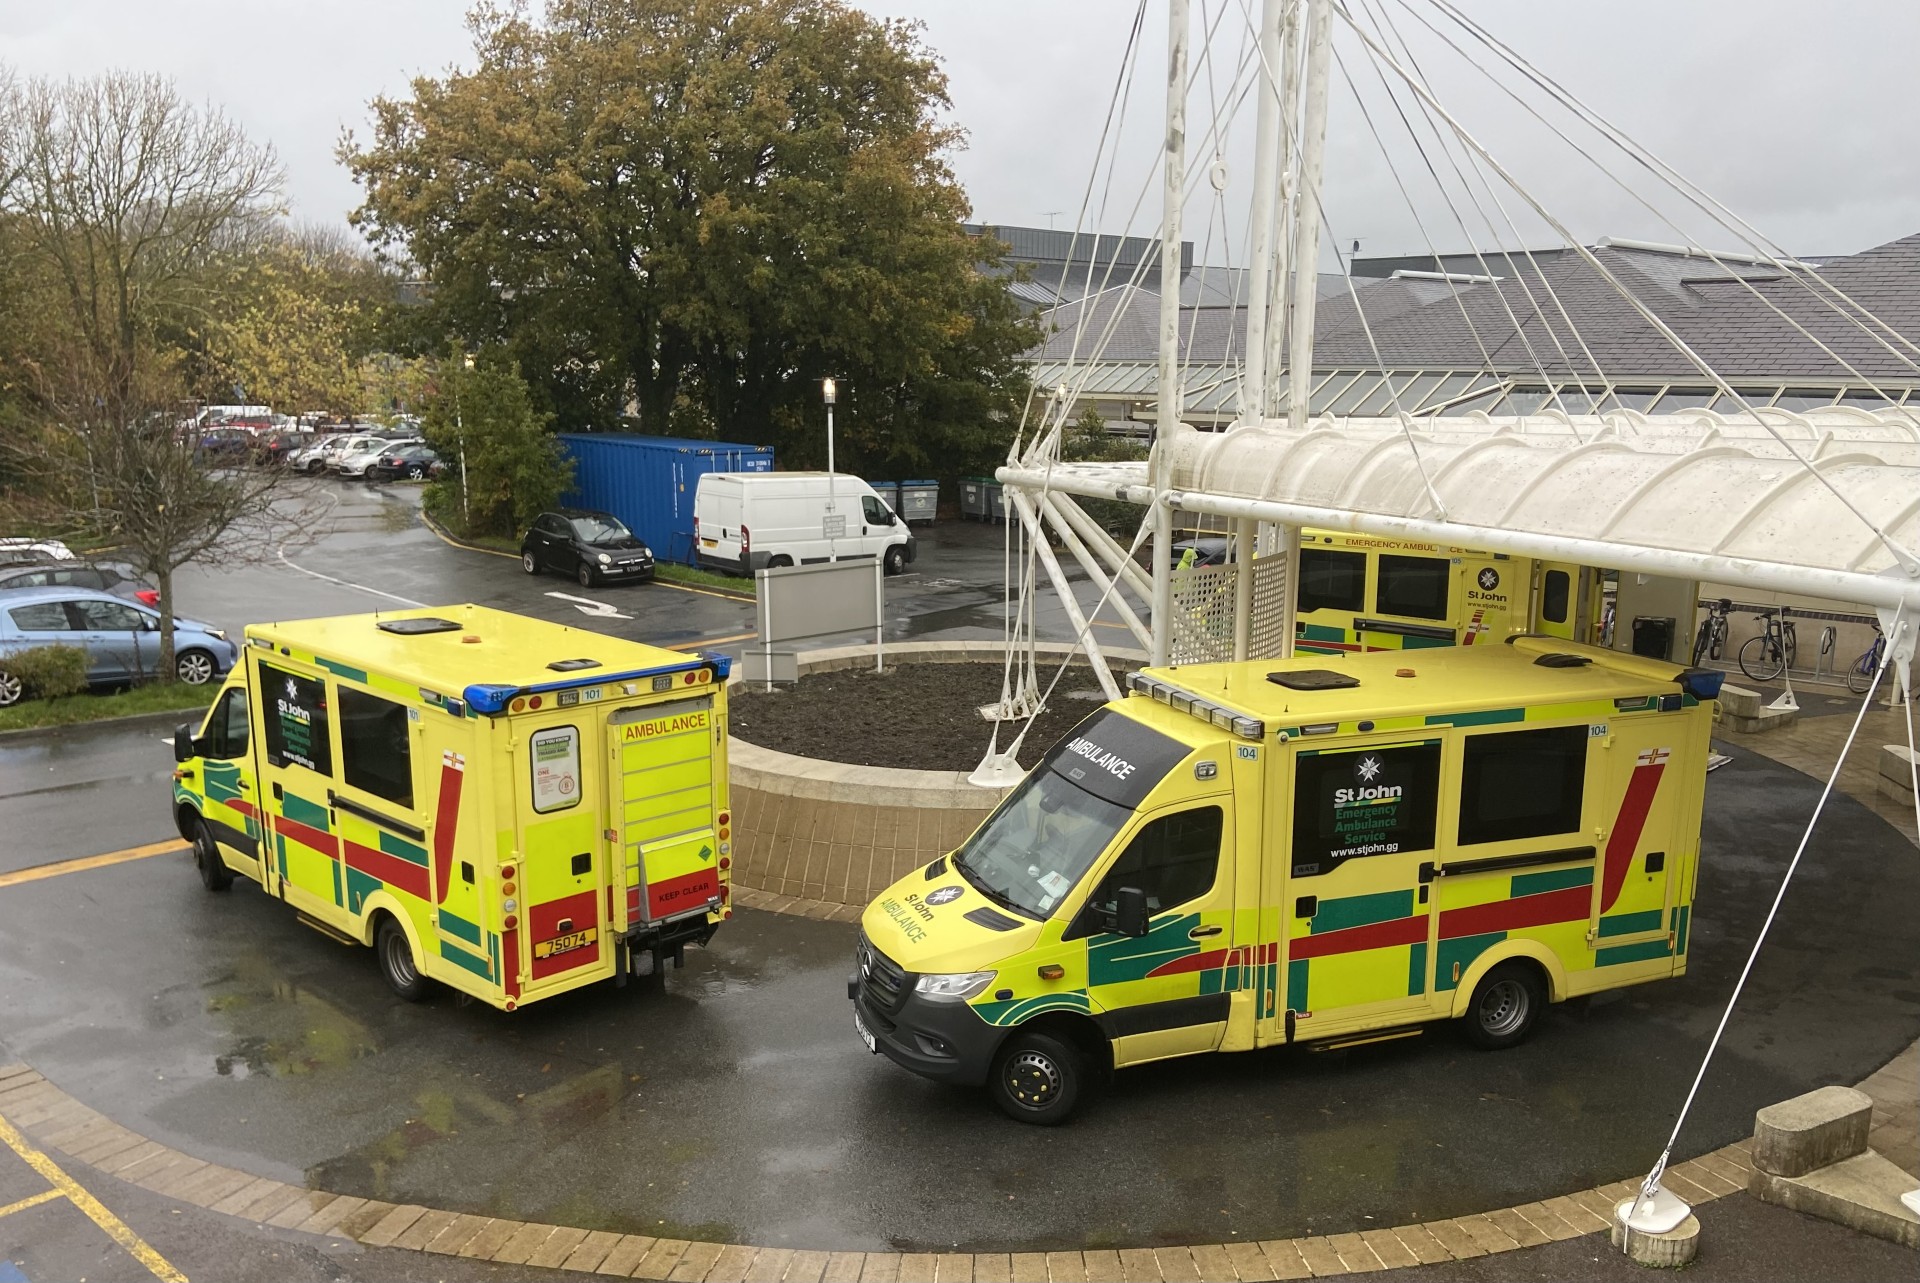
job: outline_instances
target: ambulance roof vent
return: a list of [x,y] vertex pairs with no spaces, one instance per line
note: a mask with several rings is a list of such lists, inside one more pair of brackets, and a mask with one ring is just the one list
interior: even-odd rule
[[376,627],[383,631],[402,636],[414,636],[459,630],[463,626],[453,621],[437,617],[414,617],[378,621]]
[[1264,738],[1265,726],[1263,721],[1223,706],[1166,682],[1136,672],[1129,675],[1127,685],[1130,690],[1197,718],[1217,728],[1245,738],[1257,740]]
[[1358,679],[1346,674],[1327,669],[1306,669],[1300,670],[1269,672],[1266,679],[1270,682],[1292,690],[1303,691],[1320,691],[1352,688],[1361,685]]
[[1541,654],[1533,660],[1535,666],[1554,668],[1574,668],[1587,666],[1593,662],[1590,656],[1559,652]]
[[602,662],[589,658],[576,658],[553,661],[546,665],[548,669],[560,672],[571,672],[600,667]]

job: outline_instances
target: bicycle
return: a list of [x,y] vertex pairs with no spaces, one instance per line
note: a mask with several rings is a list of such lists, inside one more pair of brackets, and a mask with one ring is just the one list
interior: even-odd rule
[[1760,682],[1772,681],[1793,666],[1797,658],[1797,641],[1794,624],[1786,615],[1786,607],[1760,611],[1764,632],[1744,643],[1739,652],[1738,661],[1741,670],[1749,679]]
[[1707,658],[1717,661],[1721,659],[1728,632],[1728,617],[1732,607],[1731,599],[1723,598],[1709,608],[1707,616],[1701,621],[1695,641],[1692,663],[1696,668]]
[[1871,688],[1882,663],[1886,644],[1885,637],[1877,622],[1873,626],[1875,635],[1872,643],[1855,662],[1847,674],[1847,688],[1854,694],[1864,694]]

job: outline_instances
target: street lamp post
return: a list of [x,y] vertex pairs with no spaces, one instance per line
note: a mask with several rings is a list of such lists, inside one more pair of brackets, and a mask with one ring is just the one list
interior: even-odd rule
[[823,380],[823,397],[826,411],[828,488],[827,493],[827,524],[829,543],[830,561],[837,561],[837,519],[834,471],[834,447],[833,414],[837,394],[836,381],[830,377]]
[[[459,386],[456,382],[455,398],[457,435],[459,440],[463,517],[466,529],[464,533],[471,535],[471,524],[467,460],[465,450],[463,417],[461,413],[459,401]],[[466,353],[463,357],[464,369],[470,371],[474,364],[473,357]]]

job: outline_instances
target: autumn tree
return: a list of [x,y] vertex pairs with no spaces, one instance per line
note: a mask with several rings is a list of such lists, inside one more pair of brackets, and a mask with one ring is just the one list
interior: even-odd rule
[[341,153],[365,193],[354,221],[385,252],[404,255],[431,280],[430,315],[448,335],[506,347],[564,428],[617,426],[630,406],[644,432],[698,431],[778,447],[789,462],[824,462],[820,377],[840,379],[837,431],[848,467],[955,472],[1002,452],[1018,376],[1015,357],[1036,340],[1000,281],[982,271],[1000,247],[962,232],[968,204],[947,163],[962,137],[948,122],[945,77],[913,24],[875,19],[836,0],[550,0],[538,16],[519,6],[474,9],[475,68],[413,82],[410,97],[374,100],[370,138],[344,140]]
[[159,582],[162,674],[173,674],[173,574],[181,565],[252,551],[252,530],[272,520],[272,481],[260,474],[211,471],[195,455],[195,439],[175,429],[194,337],[230,302],[228,258],[258,241],[277,214],[280,171],[272,153],[216,111],[187,104],[169,83],[154,77],[112,74],[87,80],[30,82],[0,99],[0,149],[10,181],[0,191],[0,225],[8,242],[7,271],[24,294],[15,305],[30,321],[11,356],[20,422],[0,440],[11,474],[69,531],[107,542]]

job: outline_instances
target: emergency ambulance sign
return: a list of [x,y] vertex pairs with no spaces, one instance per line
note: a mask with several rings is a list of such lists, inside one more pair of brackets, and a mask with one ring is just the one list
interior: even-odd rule
[[564,725],[535,732],[530,739],[531,761],[533,776],[533,807],[536,812],[545,813],[576,806],[580,799],[580,758],[578,729]]
[[1293,875],[1300,876],[1323,874],[1350,858],[1425,851],[1433,847],[1441,743],[1437,740],[1382,748],[1301,754],[1297,762],[1294,825]]

